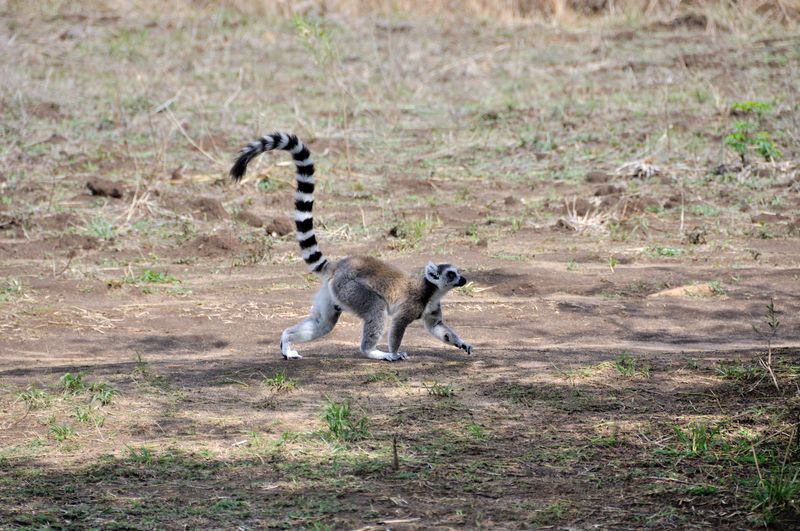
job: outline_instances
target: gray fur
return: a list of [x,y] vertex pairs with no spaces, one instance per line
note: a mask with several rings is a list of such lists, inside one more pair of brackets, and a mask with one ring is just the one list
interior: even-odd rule
[[[295,359],[301,356],[291,347],[291,343],[302,343],[321,337],[330,332],[338,320],[341,311],[352,313],[363,319],[363,327],[360,351],[371,359],[394,361],[407,359],[407,353],[399,351],[406,328],[414,321],[421,318],[431,336],[472,354],[472,345],[462,341],[454,331],[444,324],[440,300],[449,290],[466,282],[454,266],[447,264],[438,265],[434,274],[430,264],[426,267],[424,276],[416,281],[409,280],[409,290],[398,304],[393,304],[372,285],[375,279],[364,278],[351,264],[351,259],[345,258],[332,266],[333,275],[325,280],[322,287],[315,296],[314,306],[309,317],[283,332],[281,346],[283,356],[288,359]],[[376,348],[384,334],[389,317],[391,321],[388,339],[388,353]],[[455,276],[448,280],[447,271],[452,271]],[[433,286],[427,285],[432,278],[438,283]]]
[[302,357],[290,347],[292,343],[301,343],[313,340],[328,334],[335,326],[341,314],[341,310],[337,308],[331,299],[326,285],[316,293],[310,316],[296,325],[283,331],[281,338],[281,347],[282,355],[287,359],[298,359]]
[[472,354],[472,345],[463,342],[453,330],[443,323],[440,304],[436,303],[435,307],[429,309],[423,316],[423,321],[426,329],[431,335],[444,342],[452,345],[463,350],[469,354]]

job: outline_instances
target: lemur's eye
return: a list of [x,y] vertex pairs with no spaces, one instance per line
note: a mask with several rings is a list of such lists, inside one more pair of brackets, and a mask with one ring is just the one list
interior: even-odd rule
[[456,279],[456,274],[452,271],[448,271],[446,276],[449,283]]

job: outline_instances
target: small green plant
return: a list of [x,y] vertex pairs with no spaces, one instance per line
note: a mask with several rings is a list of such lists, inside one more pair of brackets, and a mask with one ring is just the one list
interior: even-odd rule
[[250,430],[248,433],[248,443],[247,447],[252,454],[259,455],[264,455],[268,454],[271,446],[270,443],[263,438],[260,433],[254,430]]
[[51,402],[51,398],[48,393],[42,390],[38,389],[34,386],[30,386],[26,390],[19,393],[18,398],[24,402],[30,410],[40,409],[48,406]]
[[103,406],[109,405],[112,401],[114,396],[119,395],[118,391],[106,383],[94,383],[89,386],[89,390],[91,393],[91,403]]
[[83,380],[84,372],[80,372],[75,374],[68,372],[61,377],[59,381],[65,393],[76,394],[82,392],[87,388]]
[[678,426],[674,426],[674,431],[679,442],[683,443],[686,448],[685,455],[692,456],[701,456],[706,454],[710,448],[715,438],[720,434],[721,429],[720,425],[711,429],[706,423],[690,423],[685,430]]
[[337,402],[327,397],[327,403],[323,412],[323,419],[326,423],[328,428],[328,434],[334,439],[347,442],[357,441],[369,437],[368,420],[365,416],[356,415],[352,410],[350,400],[346,400]]
[[747,166],[747,155],[752,148],[767,161],[779,159],[782,155],[772,139],[770,133],[766,131],[756,131],[757,128],[751,122],[745,121],[739,121],[734,124],[734,131],[725,137],[725,144],[739,156],[742,164]]
[[137,357],[135,363],[134,374],[143,377],[148,377],[151,373],[148,362],[144,360],[141,353],[137,353]]
[[615,434],[608,436],[599,436],[591,439],[592,444],[599,446],[604,447],[614,448],[622,446],[625,442],[622,438]]
[[50,431],[54,439],[60,442],[64,441],[70,438],[75,435],[74,430],[70,427],[66,425],[62,424],[50,424]]
[[151,450],[145,446],[137,447],[127,446],[129,453],[129,459],[135,463],[144,464],[149,464],[154,461],[154,456]]
[[297,386],[297,381],[291,378],[286,377],[285,373],[281,372],[270,378],[265,379],[263,384],[271,388],[276,392],[290,392],[295,390]]
[[480,233],[476,224],[472,222],[465,231],[465,235],[470,239],[473,244],[477,245],[481,238]]
[[485,440],[489,438],[489,434],[484,427],[476,423],[472,423],[466,426],[467,430],[473,438],[480,441]]
[[755,367],[738,362],[720,362],[714,367],[715,372],[720,376],[725,379],[741,381],[746,381],[756,377],[759,371]]
[[272,180],[268,178],[266,178],[259,181],[257,186],[258,190],[262,192],[269,193],[278,190],[280,184],[276,181]]
[[755,502],[753,509],[759,512],[764,525],[768,526],[774,523],[781,512],[789,507],[796,513],[800,513],[800,484],[797,471],[791,478],[782,471],[780,472],[772,472],[767,479],[761,479],[754,494]]
[[719,488],[715,486],[711,485],[699,485],[695,486],[689,487],[685,490],[686,494],[697,496],[703,496],[714,495],[719,493]]
[[308,19],[299,14],[295,14],[292,21],[296,32],[301,39],[304,46],[311,55],[316,63],[321,66],[326,66],[330,68],[338,62],[338,50],[333,41],[333,28],[327,20],[323,19],[314,20]]
[[14,278],[9,278],[5,280],[4,284],[0,290],[0,303],[13,298],[20,295],[23,291],[23,286],[22,282],[18,279]]
[[650,368],[646,366],[637,366],[637,360],[631,356],[628,352],[623,352],[614,360],[614,367],[622,376],[632,377],[640,374],[645,376],[649,375]]
[[714,296],[722,296],[727,294],[727,290],[721,282],[717,280],[715,280],[708,283],[709,288]]
[[81,405],[75,407],[75,418],[82,423],[90,423],[99,429],[104,423],[104,417],[96,413],[92,406],[93,405],[85,406],[79,406]]
[[137,283],[160,284],[168,283],[170,284],[180,282],[177,278],[172,275],[166,273],[158,272],[149,269],[145,269],[137,277],[126,277],[126,282],[131,283]]
[[576,271],[580,268],[579,267],[578,263],[574,260],[570,260],[567,265],[566,269],[571,272]]
[[401,376],[398,371],[393,372],[385,370],[380,370],[367,376],[365,380],[366,383],[381,382],[385,382],[392,383],[399,386],[404,384],[407,378],[406,376]]
[[92,411],[90,407],[82,406],[76,406],[75,411],[75,416],[78,421],[84,423],[91,421],[91,411]]
[[646,253],[652,256],[657,257],[678,257],[683,254],[683,250],[679,248],[675,248],[658,246],[651,246],[647,248]]
[[400,239],[405,240],[412,245],[418,244],[426,234],[427,234],[434,228],[443,225],[439,217],[434,218],[427,214],[425,217],[411,220],[403,220],[399,222],[389,231],[391,235]]
[[116,228],[113,223],[113,222],[101,216],[96,216],[86,223],[80,232],[85,235],[104,240],[113,240],[116,235]]
[[535,515],[531,523],[533,523],[536,527],[553,525],[553,523],[563,519],[569,508],[568,502],[564,501],[556,501],[535,511]]
[[780,323],[778,317],[782,312],[775,309],[774,303],[774,299],[770,298],[770,302],[766,307],[764,322],[768,328],[765,330],[760,330],[754,323],[752,326],[754,331],[767,340],[767,359],[759,358],[759,363],[770,375],[776,390],[780,392],[780,388],[772,367],[772,351],[771,346],[774,338],[777,334]]
[[438,382],[434,382],[430,385],[423,382],[423,387],[426,388],[429,395],[439,398],[446,398],[455,396],[456,392],[452,385],[449,384],[445,385]]
[[703,203],[705,204],[696,204],[691,206],[690,210],[694,215],[708,217],[715,217],[720,215],[720,209],[714,205]]
[[772,109],[772,104],[768,102],[757,101],[747,100],[749,101],[734,102],[731,107],[731,114],[755,114],[760,117],[764,115],[768,111]]

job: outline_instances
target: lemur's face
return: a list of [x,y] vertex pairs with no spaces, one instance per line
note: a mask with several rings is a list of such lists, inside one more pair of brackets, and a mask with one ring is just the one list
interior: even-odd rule
[[455,287],[464,286],[467,282],[466,278],[461,275],[456,267],[446,263],[437,265],[429,262],[425,270],[425,276],[427,280],[442,290],[449,290]]

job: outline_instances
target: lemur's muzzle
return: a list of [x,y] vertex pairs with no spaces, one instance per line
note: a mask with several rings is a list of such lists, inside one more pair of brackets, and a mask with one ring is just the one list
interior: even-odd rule
[[456,284],[457,288],[458,287],[464,286],[467,282],[466,278],[462,276],[461,276],[459,280]]

